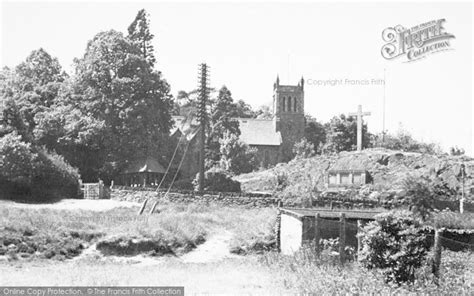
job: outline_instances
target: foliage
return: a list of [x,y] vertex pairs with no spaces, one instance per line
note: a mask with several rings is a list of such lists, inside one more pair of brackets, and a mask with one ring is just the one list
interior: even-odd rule
[[76,61],[76,74],[70,97],[73,104],[77,106],[85,113],[89,114],[95,119],[104,124],[103,130],[99,160],[96,165],[98,172],[104,172],[106,176],[99,176],[106,180],[111,177],[108,171],[107,167],[121,168],[120,164],[128,160],[141,157],[152,156],[167,148],[167,139],[171,123],[171,113],[172,103],[168,83],[162,78],[161,73],[154,70],[144,56],[141,48],[137,47],[136,42],[125,37],[120,33],[113,30],[97,34],[88,44],[86,52],[82,58]]
[[20,199],[34,201],[51,200],[65,198],[74,198],[78,196],[79,190],[79,175],[76,169],[72,168],[63,158],[55,153],[36,148],[30,144],[22,141],[21,136],[11,133],[0,138],[0,150],[2,157],[0,160],[0,184],[2,187],[2,198]]
[[474,229],[474,213],[465,212],[463,213],[455,212],[447,210],[436,212],[433,215],[433,227],[439,228],[456,229],[470,229],[470,230]]
[[402,204],[408,206],[409,210],[419,217],[424,221],[431,217],[431,215],[434,209],[436,198],[440,195],[436,192],[436,188],[432,182],[428,178],[424,177],[418,177],[408,176],[403,182],[403,191]]
[[151,42],[153,40],[154,36],[150,31],[149,15],[147,13],[143,8],[137,14],[133,22],[129,25],[128,30],[128,38],[138,47],[139,47],[143,57],[151,68],[153,68],[156,61],[154,54],[154,48]]
[[14,70],[4,69],[2,75],[2,83],[0,83],[0,98],[2,107],[3,119],[3,124],[6,128],[8,132],[15,131],[22,136],[25,141],[30,142],[34,141],[32,133],[36,125],[35,115],[48,109],[54,104],[62,83],[67,76],[63,73],[60,65],[56,58],[51,57],[46,51],[41,48],[31,52],[24,62],[20,63]]
[[271,119],[273,118],[273,114],[270,106],[268,105],[261,105],[255,112],[255,117],[258,119]]
[[295,143],[293,150],[296,159],[307,158],[311,157],[315,155],[315,151],[314,144],[310,142],[305,138],[304,138],[299,142]]
[[[324,145],[323,150],[326,152],[333,152],[348,151],[355,150],[357,145],[357,120],[353,117],[346,117],[343,113],[338,117],[333,117],[330,121],[326,126],[326,142]],[[362,128],[363,137],[362,138],[362,147],[364,148],[369,147],[371,142],[369,133],[367,131],[367,126],[365,123]]]
[[220,161],[220,165],[223,169],[236,175],[250,172],[258,168],[258,162],[256,154],[256,150],[249,147],[244,143],[234,134],[227,132],[224,137],[220,141],[220,152],[222,156]]
[[450,155],[455,156],[463,155],[465,154],[465,150],[462,148],[458,148],[457,146],[455,147],[451,147],[450,150]]
[[315,154],[321,154],[323,146],[326,142],[326,127],[315,119],[308,115],[306,115],[305,135],[305,137],[314,147]]
[[415,279],[415,270],[422,266],[429,248],[429,241],[426,233],[421,227],[421,221],[413,217],[412,213],[407,211],[383,213],[377,216],[375,221],[371,222],[364,227],[361,235],[363,248],[360,254],[360,260],[365,267],[370,269],[377,268],[383,269],[386,282],[394,282],[398,284],[406,282],[413,282]]
[[[205,172],[204,177],[204,186],[203,191],[227,192],[241,192],[240,186],[240,182],[232,180],[231,176],[225,171],[219,168],[215,167]],[[193,183],[195,190],[198,190],[199,184],[199,172],[193,181]]]
[[417,270],[414,283],[397,285],[386,283],[380,270],[374,269],[368,271],[357,262],[347,263],[342,267],[331,260],[321,259],[312,249],[304,249],[292,256],[284,256],[280,254],[271,252],[265,254],[261,260],[261,264],[270,268],[273,272],[276,282],[283,281],[286,287],[295,293],[314,295],[364,295],[368,294],[381,295],[470,295],[473,282],[472,272],[474,265],[474,257],[472,252],[459,252],[443,251],[443,259],[441,265],[441,275],[438,286],[434,284],[431,269],[423,267]]
[[410,152],[416,152],[430,154],[441,154],[441,149],[438,144],[432,143],[425,143],[414,139],[412,135],[407,131],[400,127],[396,134],[382,133],[377,134],[372,136],[372,145],[375,147],[382,147],[388,149],[394,150],[398,150]]
[[220,142],[226,134],[234,134],[238,136],[240,135],[239,122],[231,119],[237,115],[236,105],[233,100],[230,90],[224,85],[219,91],[218,95],[212,106],[211,110],[209,132],[207,137],[206,154],[206,158],[207,158],[216,163],[221,159],[221,146]]

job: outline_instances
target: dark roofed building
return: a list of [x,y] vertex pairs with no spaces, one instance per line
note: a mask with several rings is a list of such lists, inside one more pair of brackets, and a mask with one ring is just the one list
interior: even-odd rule
[[150,186],[148,185],[156,186],[161,180],[166,171],[166,169],[154,158],[149,157],[142,159],[136,160],[130,163],[126,168],[120,175],[118,181],[118,185],[133,186]]
[[257,156],[262,167],[266,167],[270,165],[274,165],[281,161],[281,148],[282,140],[280,132],[275,130],[275,124],[274,120],[257,119],[237,118],[241,134],[239,139],[248,145],[248,146],[257,150]]
[[304,82],[303,77],[297,85],[281,85],[278,76],[274,85],[273,104],[273,119],[254,119],[236,118],[239,122],[239,126],[241,133],[240,139],[249,146],[257,149],[257,153],[262,166],[267,167],[281,162],[290,160],[293,156],[293,150],[294,144],[300,141],[304,136],[305,123],[304,110]]

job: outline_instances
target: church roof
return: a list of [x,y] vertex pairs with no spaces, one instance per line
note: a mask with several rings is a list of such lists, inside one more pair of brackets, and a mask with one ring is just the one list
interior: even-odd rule
[[258,145],[277,146],[281,145],[282,141],[280,132],[275,131],[275,126],[273,120],[263,119],[258,119],[236,118],[239,122],[239,126],[241,134],[240,139],[245,143],[249,145]]
[[150,157],[142,159],[131,162],[128,166],[122,173],[125,174],[136,173],[145,172],[158,173],[162,173],[164,174],[166,170],[164,168],[156,159]]

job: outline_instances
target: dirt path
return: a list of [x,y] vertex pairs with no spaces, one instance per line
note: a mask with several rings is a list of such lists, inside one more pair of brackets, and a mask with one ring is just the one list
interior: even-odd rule
[[207,263],[220,261],[224,259],[231,258],[239,258],[241,257],[230,253],[229,248],[229,243],[232,238],[232,234],[228,231],[224,230],[223,231],[212,236],[204,243],[200,245],[194,250],[180,257],[181,260],[186,263]]
[[96,250],[94,245],[85,250],[83,254],[75,259],[62,262],[51,260],[24,262],[12,262],[0,265],[0,286],[13,285],[61,285],[66,286],[93,285],[166,286],[184,286],[187,295],[255,295],[282,295],[291,292],[284,288],[283,283],[277,281],[271,270],[259,262],[259,256],[242,256],[234,255],[229,252],[229,243],[232,237],[231,232],[223,231],[215,234],[193,251],[180,257],[165,256],[161,257],[129,256],[131,257],[103,256]]

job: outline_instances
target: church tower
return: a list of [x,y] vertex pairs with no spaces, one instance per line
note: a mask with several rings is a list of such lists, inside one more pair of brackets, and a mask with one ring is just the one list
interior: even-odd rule
[[287,161],[293,157],[293,148],[294,144],[300,141],[304,136],[305,123],[304,110],[304,80],[302,77],[297,86],[291,85],[280,85],[279,76],[274,84],[273,107],[274,121],[275,129],[281,133],[282,141],[282,160]]

